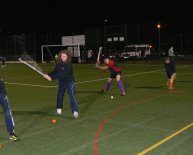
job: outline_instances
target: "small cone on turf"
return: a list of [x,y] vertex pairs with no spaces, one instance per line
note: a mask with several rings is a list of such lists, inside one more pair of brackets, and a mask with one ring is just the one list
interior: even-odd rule
[[3,144],[0,144],[0,151],[3,147]]
[[56,119],[52,119],[52,124],[56,124],[57,120],[56,122]]

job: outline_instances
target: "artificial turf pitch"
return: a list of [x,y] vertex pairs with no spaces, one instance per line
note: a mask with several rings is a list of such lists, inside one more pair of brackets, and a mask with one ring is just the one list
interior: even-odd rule
[[[122,80],[125,86],[126,92],[126,96],[120,96],[119,89],[117,83],[113,81],[110,92],[102,94],[100,90],[105,87],[106,79],[110,74],[106,71],[100,71],[95,69],[93,64],[74,64],[75,88],[75,93],[79,107],[79,119],[74,119],[71,112],[68,95],[65,93],[63,115],[56,115],[56,105],[57,81],[48,82],[38,74],[29,68],[22,64],[9,64],[4,68],[0,68],[0,75],[5,81],[9,99],[15,122],[15,128],[16,134],[20,137],[20,141],[16,142],[10,141],[5,127],[5,123],[2,108],[0,108],[0,143],[3,147],[0,151],[0,155],[99,155],[134,155],[138,154],[159,155],[188,155],[193,154],[193,92],[193,66],[188,64],[177,64],[177,78],[174,91],[169,91],[166,86],[166,75],[162,63],[152,64],[143,63],[135,64],[130,63],[126,64],[119,64],[122,68]],[[45,73],[53,70],[55,64],[38,64]],[[57,120],[57,124],[52,124],[53,117]],[[109,98],[114,95],[114,99]]]

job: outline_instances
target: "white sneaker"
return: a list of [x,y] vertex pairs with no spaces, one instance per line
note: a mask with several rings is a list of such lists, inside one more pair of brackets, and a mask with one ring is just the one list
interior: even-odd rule
[[57,109],[57,114],[62,114],[62,109]]
[[74,118],[78,118],[79,117],[79,113],[76,111],[75,110],[73,114]]

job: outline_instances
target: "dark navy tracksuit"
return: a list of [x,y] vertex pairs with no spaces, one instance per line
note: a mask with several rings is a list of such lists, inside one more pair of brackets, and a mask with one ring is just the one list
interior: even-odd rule
[[73,71],[72,64],[70,63],[64,64],[66,63],[57,63],[54,70],[48,74],[51,78],[53,80],[58,80],[58,85],[57,102],[57,107],[58,109],[62,109],[63,107],[63,99],[66,89],[67,89],[70,99],[71,108],[72,112],[77,111],[78,113],[78,107],[76,99],[74,93],[74,82]]
[[175,73],[176,73],[176,71],[174,63],[171,59],[169,63],[164,63],[164,65],[167,75],[168,79],[170,79],[172,74]]
[[14,121],[12,115],[12,113],[10,109],[8,100],[7,95],[5,90],[4,81],[0,79],[0,104],[1,104],[3,108],[4,114],[6,125],[7,131],[11,134],[15,133],[14,132]]

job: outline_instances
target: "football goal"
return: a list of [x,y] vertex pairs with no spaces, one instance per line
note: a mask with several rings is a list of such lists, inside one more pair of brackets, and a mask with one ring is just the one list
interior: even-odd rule
[[42,57],[41,59],[42,63],[49,62],[55,62],[55,55],[58,55],[59,51],[66,49],[71,51],[72,57],[72,61],[74,62],[81,63],[82,59],[81,61],[81,53],[85,51],[85,49],[83,45],[76,44],[72,45],[73,44],[69,45],[42,45],[41,48],[41,57]]

